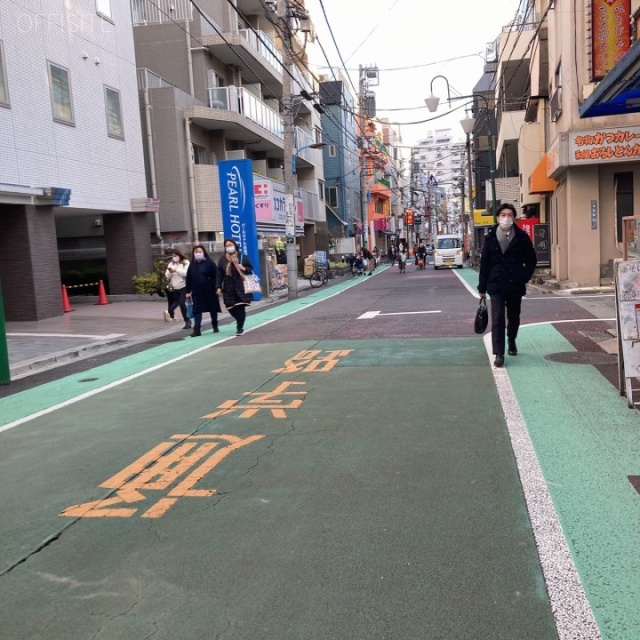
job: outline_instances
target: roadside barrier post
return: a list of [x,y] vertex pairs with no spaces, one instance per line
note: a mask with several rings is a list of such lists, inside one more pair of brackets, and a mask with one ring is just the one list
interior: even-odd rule
[[0,384],[6,385],[11,382],[6,334],[6,330],[3,299],[2,286],[0,281]]

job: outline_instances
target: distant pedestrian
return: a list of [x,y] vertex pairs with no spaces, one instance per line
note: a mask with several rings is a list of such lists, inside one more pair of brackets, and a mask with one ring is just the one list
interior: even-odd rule
[[505,328],[508,341],[508,353],[512,356],[517,355],[516,340],[520,323],[521,301],[526,292],[526,284],[531,278],[537,263],[535,251],[529,235],[515,224],[516,210],[513,205],[506,203],[500,206],[497,213],[498,224],[492,228],[486,236],[481,256],[478,290],[481,297],[486,297],[487,292],[491,298],[491,319],[492,347],[495,357],[494,366],[501,368],[504,364],[505,342]]
[[406,273],[407,253],[406,244],[403,243],[399,245],[397,257],[400,273]]
[[164,313],[165,321],[169,322],[176,320],[175,315],[175,310],[179,307],[185,323],[183,329],[187,329],[191,328],[191,320],[187,318],[186,301],[186,280],[187,272],[190,262],[179,249],[174,249],[171,255],[171,259],[167,266],[165,273],[165,277],[168,283],[167,288],[167,296],[168,308]]
[[246,316],[246,307],[250,305],[253,295],[244,293],[244,275],[249,275],[253,273],[253,267],[248,257],[240,253],[238,245],[234,240],[229,238],[224,240],[225,253],[218,262],[217,293],[222,296],[225,307],[236,321],[236,336],[243,335]]
[[200,337],[203,312],[209,312],[214,333],[218,333],[218,314],[221,310],[219,301],[216,291],[216,283],[217,269],[216,265],[209,256],[204,246],[198,244],[193,247],[192,252],[193,259],[187,271],[186,282],[186,296],[193,299],[193,315],[194,325],[191,337]]
[[367,271],[367,275],[371,276],[373,271],[375,268],[375,257],[366,247],[362,247],[360,253],[362,257],[363,261],[363,268]]

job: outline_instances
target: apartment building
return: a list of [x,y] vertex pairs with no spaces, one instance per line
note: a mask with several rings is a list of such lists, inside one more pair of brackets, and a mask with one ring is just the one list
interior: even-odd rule
[[456,138],[452,129],[439,129],[431,131],[417,143],[413,150],[413,190],[417,201],[424,199],[430,234],[434,236],[439,233],[455,232],[456,217],[459,213],[459,205],[461,193],[461,182],[465,179],[466,149],[465,143]]
[[91,254],[107,260],[108,283],[111,294],[132,291],[131,275],[151,269],[151,254],[149,242],[150,220],[155,203],[147,198],[130,6],[115,0],[68,0],[64,3],[44,0],[38,3],[8,2],[0,3],[0,224],[0,249],[4,258],[0,266],[7,320],[37,320],[62,314],[60,261]]
[[[595,286],[612,281],[614,260],[622,256],[622,218],[640,210],[640,154],[637,91],[638,43],[633,44],[638,32],[639,0],[591,0],[582,4],[564,0],[531,0],[527,11],[531,27],[521,34],[527,51],[513,54],[509,62],[517,64],[518,56],[527,72],[527,100],[519,122],[501,123],[505,130],[498,140],[510,140],[509,124],[519,125],[518,148],[518,171],[522,206],[538,204],[540,221],[548,223],[550,240],[546,239],[551,274],[562,281]],[[497,102],[501,100],[500,86],[510,86],[506,78],[496,88]],[[510,85],[519,92],[520,83]]]
[[[132,3],[136,55],[149,171],[148,178],[150,192],[161,201],[157,244],[221,241],[223,233],[217,162],[245,158],[252,160],[256,193],[260,195],[261,205],[257,213],[257,231],[263,247],[271,249],[284,248],[286,216],[284,174],[285,141],[281,111],[286,108],[294,113],[293,157],[296,183],[295,194],[297,215],[296,232],[299,256],[305,256],[317,249],[327,249],[328,237],[326,214],[322,205],[323,185],[320,115],[316,109],[317,88],[306,66],[308,20],[295,21],[301,27],[293,34],[291,44],[298,62],[290,71],[291,94],[285,91],[282,24],[274,3],[263,3],[252,0],[200,0],[197,12],[188,0],[136,0]],[[303,12],[303,3],[284,3],[278,5],[290,12]]]
[[[335,240],[354,237],[360,220],[360,182],[355,99],[348,84],[340,74],[335,80],[332,76],[322,76],[319,90],[321,103],[324,113],[321,117],[323,140],[326,144],[323,149],[323,159],[325,186],[325,203],[328,213],[327,218],[330,235]],[[348,244],[333,242],[337,245]]]

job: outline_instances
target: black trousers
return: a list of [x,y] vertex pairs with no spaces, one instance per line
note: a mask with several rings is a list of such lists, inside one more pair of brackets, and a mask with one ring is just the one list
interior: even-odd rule
[[244,327],[246,316],[246,305],[239,304],[229,309],[228,310],[230,314],[236,321],[237,329],[241,331]]
[[491,310],[491,320],[492,346],[494,355],[504,355],[505,351],[505,331],[508,340],[515,341],[517,336],[520,323],[521,304],[522,296],[518,295],[509,295],[505,296],[490,294]]
[[167,290],[168,310],[171,317],[173,318],[176,310],[179,306],[185,323],[187,319],[186,314],[186,287],[178,290]]

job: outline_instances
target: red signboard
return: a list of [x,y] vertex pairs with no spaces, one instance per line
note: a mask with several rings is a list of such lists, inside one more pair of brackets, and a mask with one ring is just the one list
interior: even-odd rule
[[624,55],[630,47],[631,37],[631,0],[591,0],[592,30],[592,80],[601,80]]
[[539,218],[530,218],[526,219],[517,219],[516,221],[519,227],[525,231],[530,237],[533,242],[534,238],[534,225],[538,225],[540,221]]

